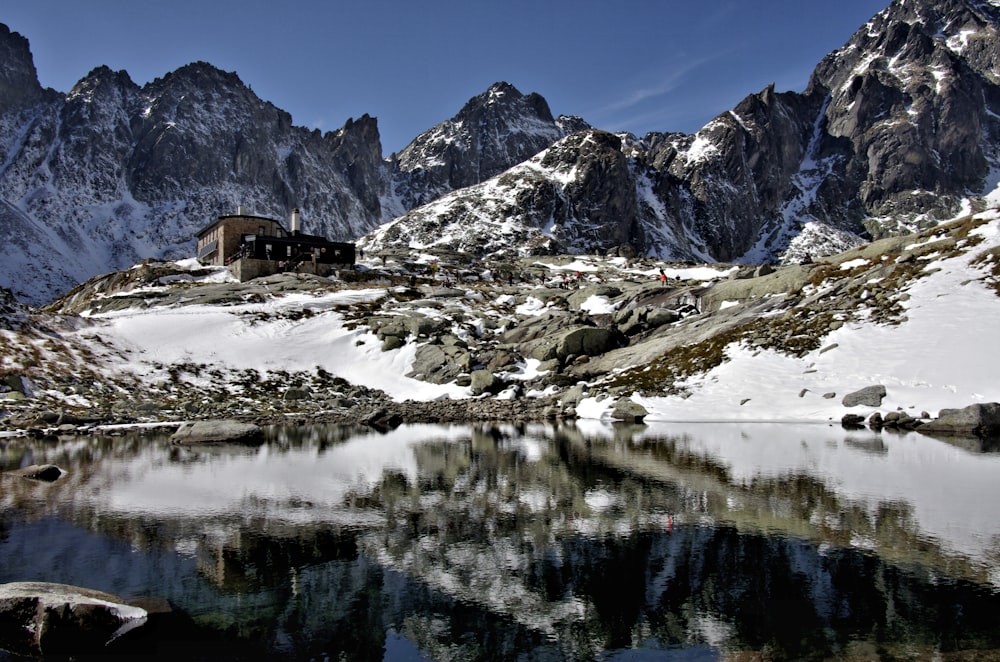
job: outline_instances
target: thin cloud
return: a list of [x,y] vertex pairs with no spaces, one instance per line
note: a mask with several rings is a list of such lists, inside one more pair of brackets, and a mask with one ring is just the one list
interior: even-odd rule
[[658,100],[667,101],[665,98],[683,88],[692,74],[706,65],[727,55],[727,51],[718,51],[709,56],[690,59],[681,59],[665,76],[661,75],[656,84],[639,88],[610,103],[587,112],[584,116],[593,119],[603,125],[613,125],[624,128],[647,124],[650,119],[668,117],[674,114],[668,106],[648,107]]

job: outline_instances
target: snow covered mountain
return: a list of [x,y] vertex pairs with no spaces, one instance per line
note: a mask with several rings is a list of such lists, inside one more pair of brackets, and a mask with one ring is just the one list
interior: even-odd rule
[[420,136],[399,155],[383,159],[376,120],[366,115],[326,134],[292,126],[290,115],[259,98],[236,76],[199,61],[139,87],[124,73],[98,66],[66,95],[40,87],[26,38],[0,25],[0,49],[5,55],[0,75],[0,228],[8,240],[1,248],[0,286],[9,288],[21,299],[41,304],[93,275],[127,267],[146,257],[185,257],[193,253],[193,234],[214,217],[244,207],[248,212],[283,219],[297,206],[309,231],[348,241],[407,211],[412,205],[493,175],[519,163],[583,123],[575,118],[553,119],[546,103],[538,94],[524,95],[502,82],[470,101],[457,116]]
[[98,66],[66,95],[40,87],[26,39],[0,25],[0,199],[0,283],[23,301],[41,303],[95,274],[126,267],[146,257],[191,256],[194,232],[214,217],[242,206],[249,212],[282,219],[299,206],[307,230],[336,239],[364,239],[374,249],[403,242],[484,253],[618,252],[678,260],[792,262],[806,252],[827,254],[897,231],[925,226],[978,208],[1000,181],[1000,5],[976,0],[896,0],[818,65],[805,92],[776,92],[772,86],[748,97],[692,135],[654,132],[641,138],[594,130],[578,117],[553,118],[545,99],[499,82],[471,100],[454,116],[419,136],[401,152],[383,159],[376,120],[366,115],[329,134],[292,126],[290,115],[260,99],[234,75],[199,61],[139,88],[125,73]]
[[[375,249],[399,242],[493,252],[509,238],[503,249],[523,253],[616,249],[626,244],[634,252],[671,259],[752,262],[795,262],[806,253],[829,254],[889,234],[920,228],[980,206],[1000,180],[1000,73],[998,69],[1000,6],[969,0],[897,0],[820,63],[804,93],[777,93],[771,85],[719,116],[695,134],[651,133],[641,139],[625,134],[610,151],[611,137],[597,132],[571,136],[529,162],[473,188],[456,191],[410,213],[372,234],[367,241]],[[598,194],[595,184],[615,192],[614,196]]]
[[140,88],[124,73],[99,66],[64,96],[39,87],[25,39],[2,28],[0,38],[9,56],[1,73],[3,96],[0,119],[0,226],[7,241],[3,244],[0,283],[27,301],[40,302],[95,274],[126,267],[148,256],[190,256],[194,232],[216,216],[234,211],[240,205],[255,213],[284,219],[292,207],[299,207],[311,230],[344,239],[362,233],[384,220],[379,194],[387,185],[375,121],[365,116],[325,135],[292,126],[290,115],[257,98],[236,76],[202,63],[193,63]]
[[402,245],[420,248],[435,248],[498,256],[509,255],[606,252],[608,246],[643,246],[642,231],[635,223],[638,214],[634,183],[620,137],[599,130],[581,130],[568,136],[526,161],[489,180],[460,189],[418,208],[372,232],[362,243],[371,252]]
[[536,93],[523,95],[509,83],[499,82],[471,100],[452,118],[433,127],[416,138],[393,159],[395,192],[402,205],[400,213],[435,199],[449,192],[482,182],[533,156],[567,134],[587,126],[581,119],[564,117],[554,119],[546,101]]

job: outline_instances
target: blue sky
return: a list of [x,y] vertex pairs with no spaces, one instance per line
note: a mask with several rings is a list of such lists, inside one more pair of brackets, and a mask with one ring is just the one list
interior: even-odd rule
[[198,59],[235,73],[260,97],[291,113],[294,124],[329,131],[364,113],[377,117],[385,155],[400,149],[421,132],[454,115],[465,102],[499,80],[508,81],[524,93],[537,92],[547,99],[553,114],[579,115],[596,127],[614,131],[694,131],[747,96],[774,82],[779,91],[802,91],[819,59],[839,46],[891,0],[758,0],[754,2],[722,0],[423,0],[169,0],[6,0],[0,10],[0,21],[29,39],[41,84],[65,92],[99,64],[125,71],[141,85]]

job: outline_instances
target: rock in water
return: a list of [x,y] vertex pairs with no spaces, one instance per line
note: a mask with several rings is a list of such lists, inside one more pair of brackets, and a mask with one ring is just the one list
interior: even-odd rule
[[938,418],[923,425],[921,431],[949,434],[969,434],[982,437],[1000,435],[1000,403],[979,403],[960,409],[941,409]]
[[254,424],[222,419],[224,420],[217,420],[186,422],[170,437],[171,442],[180,445],[187,445],[205,443],[242,443],[247,444],[263,442],[262,428]]

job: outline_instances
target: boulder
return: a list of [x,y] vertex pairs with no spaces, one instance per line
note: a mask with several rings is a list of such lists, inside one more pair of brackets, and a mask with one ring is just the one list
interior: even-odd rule
[[311,394],[309,390],[305,388],[290,387],[284,392],[283,399],[286,401],[303,400],[307,400],[311,398]]
[[12,392],[19,393],[24,396],[33,397],[35,389],[34,385],[30,379],[24,376],[18,375],[8,375],[4,378],[3,382]]
[[571,356],[597,356],[619,346],[617,335],[609,329],[589,326],[577,326],[572,328],[560,330],[544,338],[530,349],[528,356],[543,362],[555,359],[564,362]]
[[858,414],[848,413],[842,417],[841,422],[842,427],[850,429],[855,429],[863,427],[864,417]]
[[503,382],[497,379],[493,373],[487,370],[474,370],[471,374],[471,394],[478,395],[485,393],[490,393],[494,394],[503,389]]
[[673,324],[681,319],[681,313],[675,310],[664,308],[652,308],[648,313],[646,317],[646,322],[649,328],[657,328],[669,324]]
[[648,313],[649,307],[644,307],[640,308],[629,308],[620,310],[616,312],[613,318],[620,332],[626,335],[634,335],[644,330],[645,317]]
[[371,412],[362,418],[361,423],[384,432],[394,429],[403,423],[403,419],[399,414],[386,408],[382,407]]
[[384,341],[388,338],[398,338],[403,341],[408,337],[409,331],[406,326],[405,321],[397,317],[373,317],[368,320],[369,326],[376,335],[378,339]]
[[556,350],[557,356],[561,361],[572,355],[597,356],[617,347],[618,343],[614,335],[609,329],[594,327],[581,327],[558,335]]
[[408,377],[419,379],[430,383],[441,384],[453,381],[461,374],[469,371],[472,366],[472,357],[466,348],[459,344],[434,344],[428,343],[418,346]]
[[611,411],[611,419],[634,423],[641,423],[648,414],[648,411],[641,405],[627,398],[622,398],[617,401]]
[[886,390],[884,385],[873,385],[845,395],[842,401],[843,406],[848,407],[852,407],[860,405],[864,406],[877,407],[881,405],[883,399],[886,395]]
[[180,445],[188,445],[206,443],[243,443],[247,444],[264,442],[261,427],[251,423],[245,423],[233,420],[220,419],[216,420],[186,422],[169,438],[172,443]]
[[429,337],[439,335],[450,323],[448,320],[432,318],[415,312],[412,312],[405,316],[403,324],[409,333],[415,337]]
[[105,652],[107,644],[128,631],[144,624],[148,615],[144,609],[128,605],[118,596],[80,587],[43,582],[17,582],[0,585],[0,648],[16,655],[36,657],[43,655],[75,656]]
[[959,435],[970,435],[985,437],[1000,435],[1000,403],[981,403],[972,405],[959,409],[942,409],[939,413],[938,418],[928,422],[921,426],[920,430],[924,432],[932,432]]
[[404,337],[392,335],[385,336],[381,346],[381,351],[391,351],[402,347],[405,343]]
[[920,420],[912,417],[904,411],[894,411],[886,414],[882,422],[884,427],[904,429],[914,429],[924,423]]
[[515,327],[502,334],[499,339],[500,344],[513,345],[518,345],[541,340],[573,324],[574,317],[563,311],[558,310],[527,318]]
[[577,406],[587,395],[587,388],[583,383],[579,383],[565,390],[559,397],[560,402],[565,406]]

